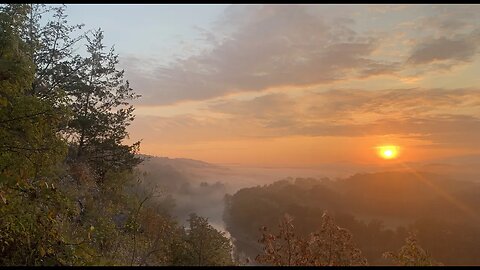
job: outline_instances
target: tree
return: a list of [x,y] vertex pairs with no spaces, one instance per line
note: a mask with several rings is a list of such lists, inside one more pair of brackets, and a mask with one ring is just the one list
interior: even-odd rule
[[347,230],[336,225],[333,218],[325,212],[322,216],[320,231],[312,234],[308,246],[313,259],[311,262],[316,266],[341,266],[362,265],[366,265],[367,261],[363,256],[361,252],[353,242],[351,233]]
[[442,264],[435,261],[430,255],[430,254],[418,245],[415,233],[411,233],[405,240],[405,245],[401,247],[397,253],[391,252],[385,252],[383,255],[385,258],[393,260],[396,265],[405,266],[437,266]]
[[29,45],[23,38],[30,9],[30,5],[5,5],[0,7],[0,198],[0,265],[22,264],[29,265],[63,264],[71,257],[73,251],[66,242],[68,237],[62,236],[62,224],[58,221],[68,216],[69,209],[68,200],[52,185],[58,179],[53,176],[54,165],[62,159],[66,146],[58,135],[58,127],[64,116],[51,102],[29,94],[36,70]]
[[176,265],[209,266],[233,265],[232,254],[232,246],[229,239],[226,237],[224,232],[219,232],[209,224],[207,218],[200,217],[195,214],[191,214],[188,220],[189,224],[189,227],[184,236],[183,243],[178,243],[173,263]]
[[261,228],[262,232],[262,238],[258,241],[264,245],[264,253],[257,256],[256,260],[261,263],[269,264],[277,266],[303,266],[308,265],[308,253],[306,245],[308,242],[295,235],[293,220],[289,215],[285,215],[279,225],[279,233],[276,235],[269,233],[267,227],[264,226]]
[[[22,36],[28,46],[29,53],[31,54],[35,68],[35,78],[30,87],[28,93],[35,96],[52,101],[56,105],[65,105],[68,101],[62,88],[66,78],[76,70],[70,69],[75,50],[74,46],[80,41],[84,39],[84,34],[74,36],[75,31],[82,29],[83,24],[73,25],[69,25],[68,23],[64,5],[57,7],[47,6],[43,4],[29,4],[25,5],[29,11],[27,15],[26,25],[23,27]],[[42,24],[41,18],[52,13],[51,19]]]
[[309,238],[305,239],[295,234],[293,219],[286,214],[281,221],[279,227],[279,233],[276,235],[269,233],[266,227],[262,227],[262,238],[258,241],[264,245],[264,253],[257,256],[256,260],[261,263],[279,266],[291,266],[295,265],[302,266],[336,266],[367,265],[366,259],[362,256],[361,252],[353,243],[351,234],[345,229],[340,228],[335,224],[333,219],[325,212],[322,217],[320,230],[309,235]]
[[[150,198],[136,197],[134,192],[138,187],[134,167],[140,161],[135,155],[139,144],[124,145],[123,141],[128,135],[126,128],[133,119],[133,108],[127,101],[138,97],[123,79],[123,72],[115,68],[118,61],[113,49],[104,53],[102,30],[72,38],[72,33],[81,26],[68,26],[63,7],[54,8],[43,5],[12,4],[0,6],[0,265],[159,265],[169,264],[188,265],[232,265],[230,254],[232,249],[228,238],[208,224],[207,219],[191,216],[189,230],[179,225],[156,205],[146,202]],[[85,36],[88,57],[75,55],[73,46]],[[44,24],[41,17],[52,12],[54,16]],[[70,160],[66,154],[68,143],[71,149]],[[144,191],[150,187],[142,186]]]
[[32,176],[37,179],[46,168],[48,164],[54,164],[64,152],[63,143],[57,132],[60,124],[64,119],[64,111],[54,108],[52,103],[34,96],[27,95],[34,78],[35,68],[28,44],[22,39],[22,33],[25,26],[29,9],[29,5],[7,5],[0,8],[0,26],[1,30],[0,37],[0,171],[3,177],[19,176],[24,179]]
[[65,85],[66,93],[72,97],[71,108],[73,112],[73,118],[69,124],[69,130],[73,138],[71,142],[76,146],[74,160],[78,162],[85,162],[94,168],[101,183],[108,171],[119,171],[132,168],[141,162],[135,155],[139,148],[139,142],[129,145],[121,144],[128,136],[126,128],[134,118],[133,111],[133,106],[129,105],[128,101],[139,97],[130,87],[128,81],[124,82],[124,71],[117,70],[118,58],[113,48],[108,52],[104,52],[103,37],[103,32],[99,29],[92,33],[91,37],[87,35],[87,51],[89,56],[85,58],[78,56],[73,61],[70,69],[74,70]]

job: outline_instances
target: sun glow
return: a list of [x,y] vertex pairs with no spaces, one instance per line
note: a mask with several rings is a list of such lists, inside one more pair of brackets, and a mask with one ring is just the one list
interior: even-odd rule
[[383,158],[384,159],[393,159],[397,157],[399,148],[398,146],[391,145],[387,145],[385,146],[381,146],[377,147],[379,156]]

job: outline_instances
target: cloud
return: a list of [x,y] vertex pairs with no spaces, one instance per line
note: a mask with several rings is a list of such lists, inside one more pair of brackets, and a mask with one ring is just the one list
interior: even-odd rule
[[232,115],[236,115],[251,118],[264,119],[268,118],[285,116],[291,113],[292,107],[296,105],[294,100],[287,95],[282,93],[275,93],[273,94],[268,94],[253,98],[253,99],[245,101],[235,100],[225,100],[214,103],[210,106],[210,109],[216,111]]
[[355,89],[335,89],[319,92],[308,92],[297,97],[291,97],[282,93],[265,94],[252,99],[243,101],[226,99],[212,104],[209,108],[215,111],[243,117],[262,119],[271,118],[283,118],[295,115],[297,119],[313,120],[318,119],[340,122],[351,121],[360,121],[360,119],[352,120],[357,115],[359,119],[367,114],[376,115],[377,119],[385,116],[396,117],[416,115],[420,116],[440,112],[459,112],[460,108],[468,108],[477,106],[480,101],[480,91],[475,89],[433,89],[411,88],[409,89],[390,89],[374,91]]
[[448,37],[460,33],[466,33],[473,30],[478,27],[478,23],[480,7],[477,5],[450,5],[446,6],[442,5],[435,5],[433,6],[424,6],[422,10],[428,16],[421,17],[417,25],[420,28],[429,28],[434,31],[433,34]]
[[447,6],[435,5],[431,6],[418,7],[421,15],[416,17],[410,26],[410,31],[416,31],[409,35],[416,40],[415,44],[411,49],[411,54],[407,61],[408,64],[429,66],[429,70],[435,70],[448,69],[456,65],[468,63],[473,61],[480,45],[480,14],[480,7],[473,5],[451,5]]
[[333,136],[350,137],[392,135],[426,140],[441,145],[463,145],[474,144],[480,135],[480,89],[433,89],[413,88],[411,89],[390,89],[375,91],[352,89],[337,89],[320,92],[307,92],[303,95],[291,96],[284,93],[273,93],[263,94],[248,100],[240,100],[227,98],[210,102],[204,111],[212,113],[216,117],[207,117],[199,114],[183,115],[168,117],[138,117],[137,129],[150,130],[146,132],[149,141],[161,141],[165,143],[183,143],[252,138],[272,138],[294,136]]
[[[226,13],[231,15],[221,21],[229,33],[221,41],[210,36],[209,40],[215,40],[212,48],[194,56],[178,60],[171,64],[159,67],[154,72],[155,86],[144,89],[144,98],[142,102],[146,104],[169,104],[185,100],[202,100],[242,91],[258,91],[281,86],[300,86],[322,84],[352,77],[366,77],[383,74],[390,74],[399,68],[394,63],[376,61],[368,58],[378,45],[377,40],[373,37],[362,35],[351,29],[352,20],[326,20],[321,18],[321,13],[315,15],[308,11],[308,7],[301,5],[268,5],[266,6],[235,6],[228,9]],[[214,36],[222,36],[218,32]]]
[[[480,42],[479,13],[476,6],[400,6],[394,5],[390,7],[366,6],[270,5],[234,5],[226,8],[224,13],[210,29],[195,27],[202,38],[195,53],[172,59],[168,63],[158,59],[142,59],[131,56],[124,60],[128,77],[133,85],[144,97],[136,102],[143,105],[169,105],[184,101],[201,101],[241,92],[260,92],[271,88],[313,86],[354,79],[367,79],[374,76],[391,75],[401,81],[407,76],[421,78],[430,71],[447,70],[454,66],[474,61]],[[384,20],[386,25],[377,25]]]
[[474,32],[469,35],[457,37],[456,39],[451,39],[443,37],[422,42],[415,47],[412,54],[409,59],[409,62],[416,65],[421,64],[429,64],[436,61],[452,60],[456,62],[471,62],[476,54],[477,54],[480,43],[480,32]]
[[392,118],[390,119],[386,118],[377,120],[370,123],[362,124],[354,124],[348,125],[344,124],[336,125],[314,125],[306,126],[299,131],[303,134],[307,134],[311,136],[344,136],[348,137],[369,136],[397,135],[406,138],[412,138],[426,140],[435,144],[435,147],[463,147],[474,148],[480,135],[480,118],[471,116],[459,115],[438,115],[426,117],[406,117],[402,119]]

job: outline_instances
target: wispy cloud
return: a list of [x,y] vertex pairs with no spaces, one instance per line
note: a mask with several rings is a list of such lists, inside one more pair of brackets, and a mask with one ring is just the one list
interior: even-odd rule
[[477,53],[480,46],[480,31],[475,31],[467,35],[463,35],[451,39],[443,37],[425,41],[419,44],[413,49],[413,52],[408,61],[413,64],[429,64],[438,61],[445,61],[452,60],[451,65],[459,63],[471,62]]
[[[165,105],[191,100],[206,100],[238,92],[258,92],[277,87],[291,86],[295,87],[312,86],[360,78],[364,79],[384,75],[392,75],[400,81],[412,76],[418,77],[432,71],[449,69],[454,66],[474,62],[480,43],[480,22],[474,19],[480,17],[473,10],[480,10],[478,6],[445,8],[441,6],[403,6],[379,7],[284,5],[240,5],[227,8],[224,14],[211,29],[199,28],[204,48],[195,54],[164,63],[148,59],[148,71],[134,67],[144,65],[143,59],[127,59],[127,74],[145,97],[139,103],[154,105]],[[366,22],[369,12],[376,15],[375,23],[388,20],[391,13],[395,18],[392,30],[377,24],[378,30]],[[364,21],[358,21],[360,13]]]
[[[239,10],[229,10],[232,15],[231,22],[235,27],[226,39],[200,54],[184,59],[180,59],[171,65],[158,67],[155,71],[156,87],[147,89],[145,103],[167,104],[183,100],[200,100],[240,91],[259,91],[278,86],[293,85],[313,85],[346,79],[350,76],[366,77],[374,75],[391,73],[398,68],[392,63],[376,61],[368,58],[377,46],[376,38],[357,33],[349,27],[350,21],[337,20],[333,22],[324,20],[319,15],[315,16],[308,12],[308,7],[299,5],[291,6],[274,5],[266,6],[239,7]],[[239,17],[238,12],[244,15]]]
[[320,92],[311,92],[298,96],[290,96],[281,92],[266,94],[247,100],[227,99],[211,102],[205,111],[217,113],[215,118],[192,114],[169,117],[148,117],[140,121],[143,129],[154,129],[149,134],[159,140],[177,143],[199,141],[225,140],[254,137],[319,136],[333,136],[350,137],[392,135],[422,139],[445,146],[473,144],[480,135],[480,90],[476,89],[389,89],[378,91],[351,89],[338,89]]

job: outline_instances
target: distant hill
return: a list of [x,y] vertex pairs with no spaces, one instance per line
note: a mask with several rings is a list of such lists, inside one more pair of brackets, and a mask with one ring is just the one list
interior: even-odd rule
[[337,181],[335,184],[336,189],[351,203],[348,207],[359,213],[372,214],[385,216],[417,218],[429,214],[455,215],[463,210],[459,209],[459,204],[471,204],[476,197],[480,195],[480,185],[469,181],[458,180],[454,180],[448,176],[436,173],[411,171],[409,172],[386,172],[357,174],[345,179]]
[[388,250],[397,250],[403,243],[407,228],[418,231],[421,243],[431,251],[434,257],[447,264],[479,264],[480,260],[476,249],[480,234],[480,184],[468,181],[456,180],[437,173],[410,171],[388,171],[372,173],[362,173],[334,181],[326,179],[300,178],[277,181],[272,184],[241,189],[228,199],[224,218],[228,229],[234,238],[238,251],[253,259],[261,250],[258,240],[260,236],[259,228],[266,226],[275,230],[279,220],[286,212],[293,217],[295,226],[303,235],[318,229],[320,218],[324,210],[331,212],[339,225],[350,230],[361,248],[373,265],[385,263],[380,254]]
[[198,160],[191,159],[185,158],[176,158],[162,157],[147,155],[143,155],[142,153],[141,157],[145,158],[147,163],[152,162],[157,164],[170,165],[177,168],[183,168],[181,167],[190,168],[224,168],[217,165]]

